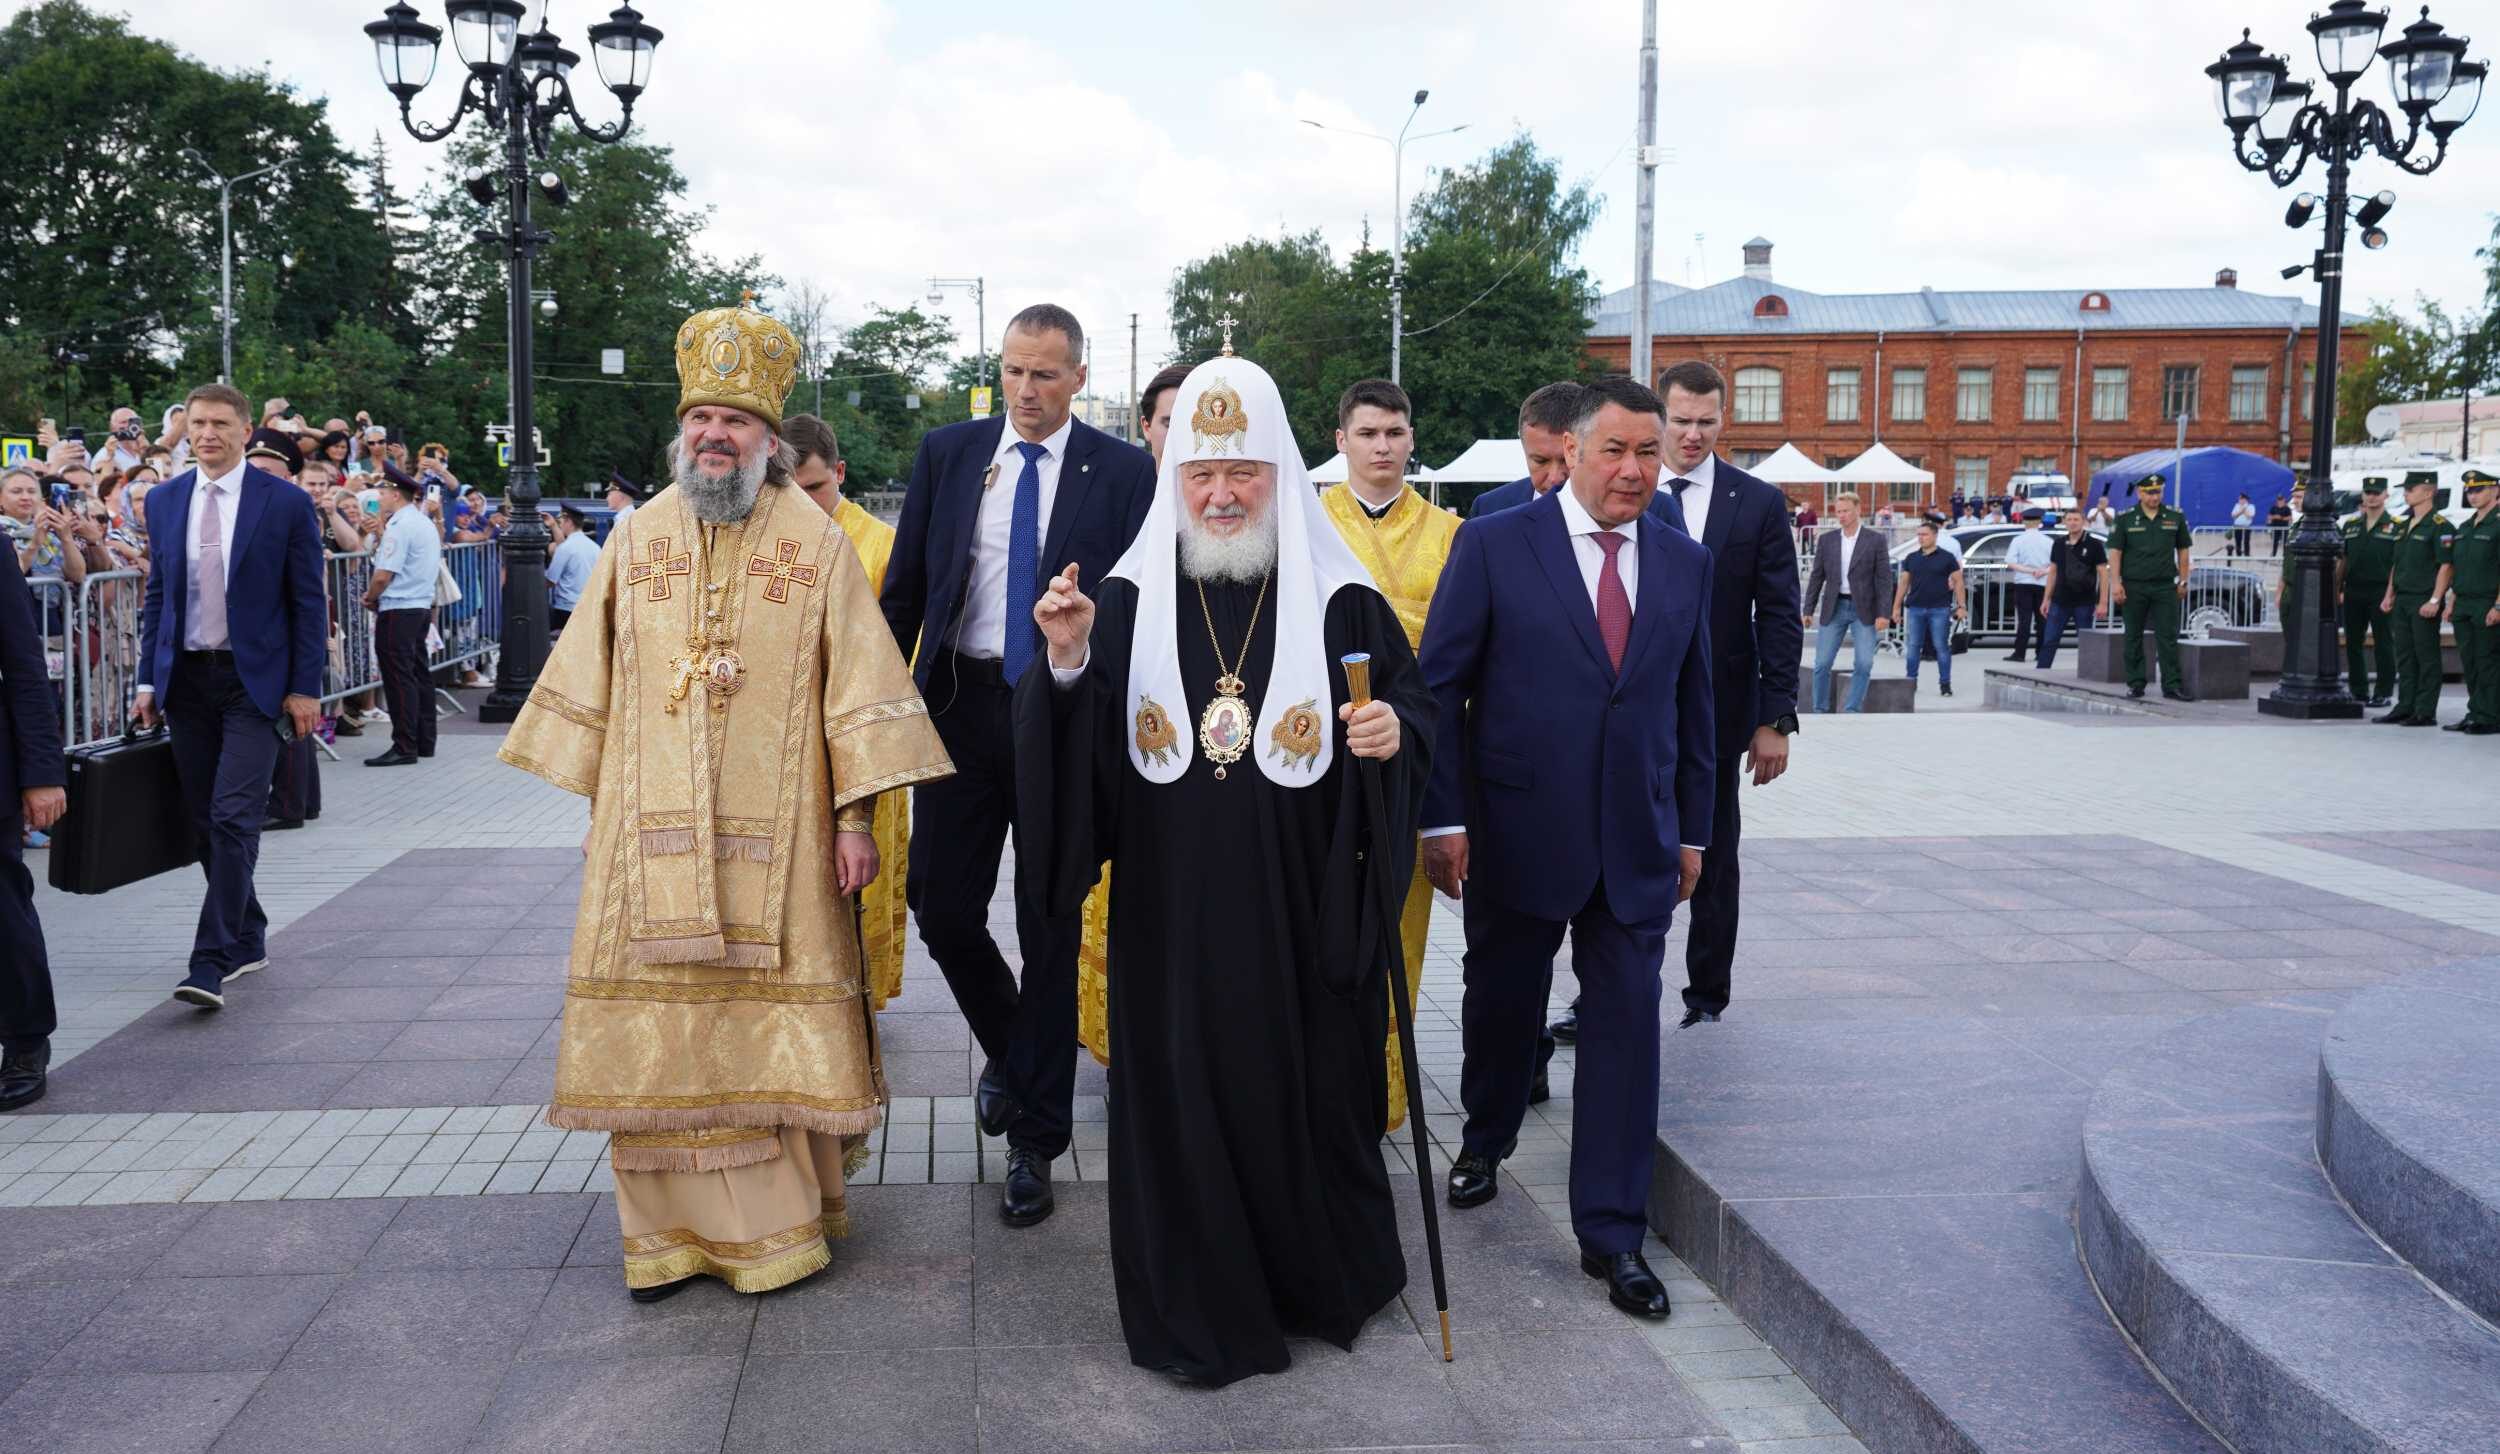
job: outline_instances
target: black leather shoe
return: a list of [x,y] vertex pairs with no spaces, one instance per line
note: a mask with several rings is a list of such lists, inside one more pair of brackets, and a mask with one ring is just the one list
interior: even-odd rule
[[300,817],[292,818],[273,817],[266,818],[262,826],[262,832],[286,831],[300,829],[306,826],[306,819]]
[[694,1279],[690,1276],[676,1281],[651,1287],[631,1288],[628,1293],[632,1301],[643,1304],[651,1304],[664,1301],[685,1290],[693,1284]]
[[1554,1041],[1564,1044],[1576,1044],[1578,1036],[1578,1009],[1576,1000],[1572,1007],[1554,1020],[1548,1028],[1548,1033]]
[[1606,1282],[1610,1301],[1618,1308],[1637,1316],[1661,1320],[1670,1314],[1669,1299],[1661,1281],[1650,1268],[1639,1251],[1602,1255],[1583,1252],[1581,1262],[1582,1270],[1588,1275]]
[[415,755],[393,749],[378,756],[366,759],[364,765],[371,767],[385,767],[403,765],[411,765],[419,761]]
[[1940,687],[1940,694],[1944,697],[1951,697],[1953,693],[1951,686],[1943,683]]
[[2463,732],[2471,725],[2467,720],[2461,719],[2457,722],[2444,724],[2441,730],[2452,732]]
[[13,1111],[41,1100],[46,1093],[49,1052],[48,1039],[27,1050],[0,1055],[0,1112]]
[[2435,716],[2416,716],[2404,721],[2401,725],[2412,727],[2435,727],[2439,725]]
[[420,748],[417,755],[421,758],[430,759],[436,755],[434,747]]
[[1001,1217],[1010,1227],[1028,1227],[1047,1219],[1056,1207],[1050,1176],[1051,1160],[1032,1150],[1010,1149],[1001,1205]]
[[986,1061],[976,1085],[975,1108],[976,1125],[982,1134],[993,1137],[1004,1136],[1020,1109],[1018,1101],[1004,1086],[995,1059]]
[[2008,653],[2003,659],[2010,662],[2020,662],[2025,660],[2025,653],[2018,651]]
[[2500,734],[2500,723],[2471,723],[2462,729],[2466,735],[2491,735]]
[[1492,1200],[1499,1193],[1498,1160],[1463,1151],[1452,1166],[1447,1179],[1447,1199],[1452,1208],[1465,1209],[1476,1207]]
[[2192,693],[2183,687],[2176,689],[2165,687],[2162,692],[2165,699],[2187,702],[2192,702],[2196,700]]
[[2391,711],[2373,719],[2373,722],[2381,724],[2403,725],[2411,720],[2409,713]]
[[2141,685],[2131,685],[2128,689],[2128,694],[2131,699],[2143,699],[2146,694],[2146,688]]
[[2365,705],[2371,709],[2383,709],[2392,705],[2392,699],[2386,696],[2378,696],[2368,699]]
[[1550,1085],[1547,1067],[1540,1066],[1533,1077],[1528,1095],[1528,1104],[1533,1105],[1543,1104],[1551,1099]]
[[1721,1018],[1720,1013],[1697,1009],[1688,1009],[1679,1024],[1679,1028],[1690,1028],[1700,1023],[1719,1023]]

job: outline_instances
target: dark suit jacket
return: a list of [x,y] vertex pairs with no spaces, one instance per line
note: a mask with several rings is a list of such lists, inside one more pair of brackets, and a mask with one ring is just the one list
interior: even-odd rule
[[1680,844],[1708,846],[1714,805],[1715,746],[1711,730],[1710,557],[1690,536],[1643,521],[1632,626],[1620,674],[1610,665],[1557,498],[1549,497],[1461,525],[1432,602],[1420,653],[1426,683],[1435,693],[1441,724],[1425,806],[1425,827],[1464,825],[1470,833],[1468,891],[1517,912],[1548,920],[1565,920],[1585,905],[1602,878],[1613,917],[1626,924],[1664,924],[1677,902]]
[[[914,662],[915,681],[925,690],[933,660],[951,644],[961,615],[984,491],[982,479],[1001,444],[1004,417],[959,422],[928,432],[918,448],[879,603],[900,648],[909,658],[919,643],[927,643]],[[1153,499],[1157,473],[1148,453],[1076,420],[1061,467],[1037,568],[1045,580],[1074,561],[1090,594],[1136,534]],[[1005,471],[992,488],[1014,488]]]
[[1720,459],[1714,464],[1714,497],[1706,519],[1703,541],[1714,561],[1710,632],[1715,654],[1712,665],[1717,694],[1718,761],[1732,766],[1758,727],[1795,712],[1803,637],[1796,555],[1784,492]]
[[[307,494],[290,481],[246,465],[233,538],[224,544],[228,634],[237,672],[254,707],[275,719],[286,695],[320,696],[326,659],[327,623],[323,550],[316,513]],[[150,492],[145,505],[151,565],[143,598],[140,682],[154,687],[160,709],[167,699],[186,632],[189,591],[188,531],[197,469],[186,471]]]
[[[1471,503],[1468,515],[1472,519],[1529,503],[1536,498],[1530,480],[1523,478],[1484,492]],[[1679,501],[1669,492],[1661,490],[1654,496],[1646,513],[1648,517],[1685,531],[1685,522]]]
[[0,543],[0,823],[22,812],[21,793],[27,789],[65,785],[66,779],[60,709],[48,679],[43,643],[34,596],[18,566],[15,551]]
[[[1889,616],[1894,584],[1888,537],[1861,521],[1858,538],[1852,551],[1847,582],[1860,621],[1870,624],[1879,616]],[[1818,623],[1829,622],[1844,585],[1839,576],[1841,532],[1835,528],[1818,536],[1805,595]]]

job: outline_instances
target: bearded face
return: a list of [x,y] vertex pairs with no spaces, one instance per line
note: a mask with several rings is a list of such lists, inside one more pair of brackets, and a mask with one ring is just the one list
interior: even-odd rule
[[751,511],[782,444],[761,418],[734,409],[705,405],[688,410],[681,421],[681,432],[671,456],[672,477],[698,519],[708,523],[733,523],[744,520]]
[[1275,566],[1278,549],[1277,525],[1272,507],[1277,471],[1272,464],[1250,461],[1192,461],[1180,467],[1182,517],[1180,537],[1181,561],[1185,573],[1200,580],[1246,584],[1262,581]]

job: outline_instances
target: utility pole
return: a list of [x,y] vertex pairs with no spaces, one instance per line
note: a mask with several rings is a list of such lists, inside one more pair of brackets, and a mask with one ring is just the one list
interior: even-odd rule
[[1137,354],[1139,315],[1133,311],[1131,315],[1129,363],[1128,416],[1127,440],[1134,445],[1142,441],[1142,433],[1137,415]]
[[234,186],[280,170],[286,163],[281,162],[230,178],[217,173],[205,156],[193,148],[185,147],[182,151],[199,163],[219,191],[221,238],[221,371],[218,382],[231,384],[233,374],[232,341],[232,281],[231,198]]
[[1654,241],[1657,101],[1656,80],[1657,50],[1657,0],[1643,0],[1643,41],[1639,55],[1639,120],[1635,256],[1634,321],[1630,338],[1629,373],[1646,387],[1654,385],[1652,321],[1652,286]]

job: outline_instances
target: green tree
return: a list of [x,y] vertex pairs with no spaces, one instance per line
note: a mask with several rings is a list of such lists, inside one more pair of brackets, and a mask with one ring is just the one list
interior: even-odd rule
[[958,339],[950,322],[910,306],[898,309],[872,304],[869,318],[848,331],[830,363],[826,388],[828,419],[836,427],[849,468],[849,484],[856,489],[875,489],[906,481],[921,436],[931,429],[966,417],[968,401],[963,392],[948,387],[949,357]]
[[2475,372],[2480,366],[2474,344],[2488,321],[2479,314],[2459,323],[2432,299],[2416,297],[2421,316],[2418,322],[2383,304],[2376,307],[2360,329],[2372,342],[2364,361],[2339,373],[2337,383],[2336,441],[2340,444],[2359,444],[2367,441],[2366,414],[2379,405],[2454,397],[2469,388],[2488,389],[2491,381]]

